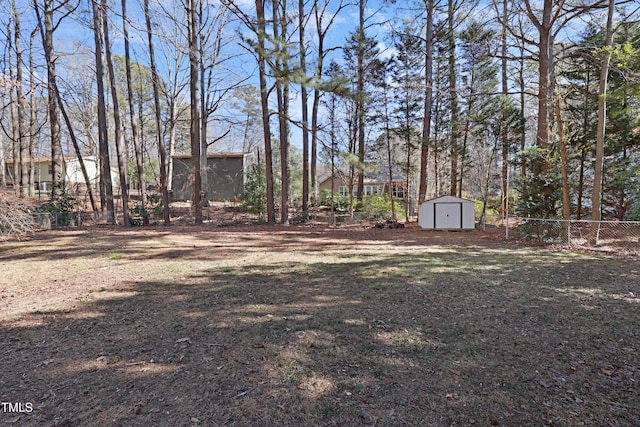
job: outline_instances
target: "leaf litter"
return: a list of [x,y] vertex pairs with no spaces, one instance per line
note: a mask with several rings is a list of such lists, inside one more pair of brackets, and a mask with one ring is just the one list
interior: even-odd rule
[[503,242],[479,232],[461,233],[424,232],[413,228],[390,230],[275,227],[184,228],[129,230],[98,228],[42,233],[27,241],[6,243],[0,257],[3,269],[0,291],[0,401],[33,403],[32,413],[0,414],[0,423],[29,426],[96,425],[437,425],[640,425],[639,309],[640,260],[593,253],[577,256],[566,251]]

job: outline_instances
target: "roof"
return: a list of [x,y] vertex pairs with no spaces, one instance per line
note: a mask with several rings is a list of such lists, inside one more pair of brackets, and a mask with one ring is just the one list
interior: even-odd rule
[[[386,184],[389,182],[388,176],[386,179],[383,177],[364,177],[364,185],[368,185],[377,184],[381,185]],[[392,182],[396,183],[399,182],[404,182],[404,178],[398,176],[394,176]],[[329,176],[319,181],[320,184],[331,180],[331,176]],[[335,175],[336,180],[341,180],[346,183],[346,179],[345,179],[339,175]],[[354,179],[354,185],[357,185],[357,175]]]
[[[48,157],[38,157],[33,159],[34,163],[44,163],[51,162],[52,160],[50,156]],[[83,156],[83,161],[95,161],[95,156],[89,155],[85,156]],[[77,161],[77,157],[71,157],[66,156],[62,159],[66,162],[75,161]],[[6,158],[4,163],[9,163],[13,164],[14,160],[13,158]]]
[[444,195],[446,196],[442,196],[427,200],[421,203],[432,203],[436,202],[447,203],[464,202],[471,203],[475,203],[474,201],[467,199],[457,197],[448,195]]

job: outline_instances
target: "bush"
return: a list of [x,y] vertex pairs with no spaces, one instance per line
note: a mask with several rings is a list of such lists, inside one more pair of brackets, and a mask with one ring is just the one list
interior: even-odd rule
[[74,217],[73,213],[76,209],[78,205],[77,199],[67,194],[65,188],[61,187],[56,191],[52,191],[52,196],[49,202],[47,202],[39,206],[35,211],[43,213],[50,213],[55,214],[57,225],[74,225]]
[[[376,221],[389,219],[392,218],[392,210],[390,198],[388,194],[378,194],[364,197],[360,209],[360,211],[364,213],[368,219],[376,220]],[[404,207],[399,201],[394,201],[395,207],[396,218],[402,218],[406,216],[406,212]]]
[[631,207],[628,212],[627,214],[627,218],[626,219],[633,221],[640,221],[640,201],[636,201]]
[[130,221],[131,225],[148,225],[151,217],[158,218],[162,218],[163,214],[163,204],[161,194],[149,194],[147,197],[147,202],[144,206],[141,201],[137,202],[135,206],[130,211]]
[[266,180],[264,176],[256,165],[254,165],[251,170],[247,178],[247,182],[245,186],[245,192],[240,197],[241,203],[239,207],[240,211],[248,212],[262,216],[264,216],[266,209]]
[[[334,210],[338,212],[347,212],[349,209],[349,196],[344,196],[339,193],[334,193]],[[321,197],[320,201],[322,206],[331,207],[331,191],[327,189],[321,191]]]

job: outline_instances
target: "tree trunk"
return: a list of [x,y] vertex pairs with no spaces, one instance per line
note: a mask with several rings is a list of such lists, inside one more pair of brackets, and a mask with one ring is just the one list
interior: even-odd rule
[[160,78],[157,72],[152,29],[151,24],[151,17],[149,11],[149,0],[144,0],[143,4],[148,41],[151,73],[153,89],[155,112],[156,134],[158,150],[160,161],[160,190],[162,195],[163,211],[163,219],[165,225],[170,225],[170,215],[169,198],[167,186],[166,151],[162,131],[162,127],[159,85]]
[[[69,132],[69,136],[73,144],[75,152],[81,168],[87,189],[91,205],[93,211],[97,213],[97,208],[93,194],[92,183],[88,175],[74,131],[69,117],[65,110],[57,83],[57,79],[54,71],[53,78],[49,77],[49,94],[54,97],[57,109],[59,109],[64,119]],[[36,16],[41,37],[44,45],[46,45],[46,35],[38,7],[35,7]],[[48,69],[55,69],[53,64],[51,64],[52,61],[51,52],[45,49],[45,61],[47,64]]]
[[[195,33],[198,33],[194,40],[198,40],[197,47],[197,66],[200,79],[197,84],[199,88],[198,98],[199,100],[199,108],[200,144],[199,163],[200,161],[200,177],[201,206],[200,210],[205,207],[209,206],[210,195],[207,168],[208,134],[209,108],[208,93],[206,85],[206,72],[204,64],[205,48],[205,31],[202,25],[202,18],[204,13],[202,0],[197,2],[198,9],[194,26]],[[212,65],[216,64],[214,60]]]
[[14,19],[14,38],[16,57],[16,61],[15,65],[16,71],[16,82],[15,86],[17,106],[18,142],[20,161],[20,174],[19,178],[20,188],[20,197],[29,197],[31,184],[29,178],[30,174],[29,169],[30,162],[27,138],[26,133],[26,112],[25,99],[23,91],[23,66],[20,17],[14,0],[12,3],[12,12]]
[[190,71],[190,92],[191,110],[190,131],[191,151],[193,190],[193,205],[195,224],[202,224],[203,220],[202,209],[202,198],[201,194],[202,190],[201,164],[200,115],[200,103],[198,86],[199,74],[198,45],[197,18],[195,0],[187,0],[188,37],[189,47]]
[[[289,88],[288,63],[288,59],[283,52],[284,61],[280,55],[276,55],[275,63],[276,65],[276,73],[280,75],[276,77],[276,89],[278,108],[281,172],[281,195],[280,218],[281,224],[289,224],[288,214],[289,192],[289,173],[288,156],[289,152],[288,117],[288,94]],[[285,45],[287,37],[286,30],[286,0],[282,6],[282,13],[280,16],[278,0],[273,0],[273,34],[275,43],[284,46],[281,48],[286,49]]]
[[[509,181],[508,177],[509,157],[509,139],[508,130],[506,125],[507,121],[506,105],[504,104],[502,114],[501,136],[502,150],[501,186],[501,217],[506,218],[508,214],[508,185]],[[508,79],[507,56],[508,52],[507,39],[508,5],[508,0],[503,0],[502,19],[501,48],[501,87],[502,97],[506,100],[508,96]]]
[[[564,124],[560,107],[560,97],[556,95],[555,106],[555,110],[556,122],[560,147],[561,174],[562,196],[562,205],[563,219],[567,222],[570,218],[570,197],[569,188],[568,167],[567,148],[566,139],[564,131]],[[568,227],[566,229],[568,232]]]
[[[61,127],[59,115],[59,106],[55,91],[57,76],[55,66],[53,39],[53,0],[43,0],[44,10],[43,9],[44,20],[44,38],[43,42],[45,54],[45,58],[47,58],[48,86],[48,108],[51,140],[52,176],[52,198],[57,196],[59,191],[63,185],[63,156],[61,143],[62,139]],[[35,9],[39,11],[39,8],[37,0],[33,0]]]
[[362,201],[364,190],[364,183],[365,141],[365,114],[364,109],[365,97],[364,60],[365,52],[364,48],[365,34],[365,22],[364,17],[366,0],[359,0],[359,18],[358,39],[357,62],[357,95],[356,93],[357,106],[356,110],[357,116],[358,144],[358,173],[357,196],[357,200]]
[[613,16],[615,5],[615,0],[609,0],[609,4],[606,29],[606,37],[600,76],[598,94],[598,117],[594,179],[592,198],[592,220],[597,222],[593,224],[593,228],[590,238],[590,245],[598,245],[598,238],[599,222],[602,218],[601,213],[601,207],[604,155],[604,141],[606,130],[606,95],[611,56],[610,48],[613,42]]
[[255,0],[256,7],[258,48],[259,77],[261,96],[261,102],[263,126],[263,135],[265,147],[265,168],[267,208],[267,220],[268,224],[275,224],[275,206],[274,202],[273,177],[271,134],[269,119],[268,94],[268,90],[266,76],[266,54],[265,49],[266,27],[264,7],[264,0]]
[[30,89],[29,112],[29,135],[28,139],[29,163],[29,184],[30,182],[29,196],[34,196],[35,192],[35,147],[37,140],[36,136],[37,132],[36,109],[36,92],[34,89],[36,85],[35,80],[34,44],[34,40],[37,35],[37,29],[32,31],[29,46],[29,85]]
[[116,144],[115,144],[119,174],[121,195],[123,214],[123,224],[126,228],[131,225],[129,214],[129,199],[127,183],[127,175],[126,170],[128,149],[125,141],[119,105],[118,94],[110,46],[108,22],[106,14],[107,6],[106,0],[102,0],[101,6],[103,9],[103,24],[105,55],[112,97],[112,103],[115,132]]
[[458,166],[459,151],[458,142],[458,104],[456,84],[457,79],[455,53],[455,43],[454,0],[448,0],[448,31],[447,35],[448,43],[448,66],[449,84],[450,106],[451,112],[450,135],[451,177],[450,196],[457,196]]
[[13,161],[12,168],[12,180],[14,193],[16,196],[20,196],[20,172],[21,168],[20,161],[20,155],[18,143],[19,141],[19,132],[16,93],[14,89],[16,82],[13,64],[13,51],[14,53],[12,35],[13,32],[10,21],[7,25],[8,64],[10,64],[9,71],[9,96],[11,123],[11,129],[12,157]]
[[107,12],[96,2],[92,2],[93,13],[94,35],[95,44],[96,72],[98,107],[98,125],[99,147],[100,171],[100,184],[101,206],[102,211],[106,210],[109,223],[114,224],[115,220],[114,203],[112,183],[108,139],[108,132],[105,101],[104,74],[103,67],[103,56],[104,44],[102,22],[103,24],[102,14]]
[[431,128],[433,93],[433,20],[434,0],[427,0],[426,4],[427,12],[427,21],[425,51],[425,86],[424,109],[422,135],[419,192],[419,202],[426,200],[427,186],[427,175]]
[[305,222],[309,215],[309,143],[308,120],[308,97],[306,84],[306,72],[305,25],[304,0],[299,0],[298,8],[299,16],[300,73],[302,78],[301,87],[302,126],[303,161],[302,170],[302,211]]
[[[135,106],[132,83],[130,49],[128,31],[128,23],[126,7],[127,0],[121,0],[122,10],[122,15],[125,57],[125,68],[127,84],[127,97],[129,108],[129,114],[131,123],[132,139],[134,147],[136,165],[140,190],[141,204],[143,209],[146,209],[147,200],[146,199],[146,183],[144,167],[143,152],[141,140],[138,134],[138,125],[135,112]],[[148,220],[145,216],[144,220]]]

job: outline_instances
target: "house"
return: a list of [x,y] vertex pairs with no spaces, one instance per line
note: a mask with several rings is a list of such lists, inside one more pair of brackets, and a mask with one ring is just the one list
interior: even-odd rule
[[[319,191],[327,190],[331,192],[332,184],[335,192],[343,196],[350,196],[348,180],[343,174],[339,174],[333,177],[330,176],[319,182]],[[388,194],[389,190],[389,179],[379,175],[377,176],[365,177],[364,182],[363,195],[367,196],[375,194]],[[403,177],[398,176],[394,176],[391,183],[392,187],[393,197],[400,199],[404,199],[406,194],[405,189],[406,183]],[[354,197],[357,197],[357,178],[355,178],[352,190]]]
[[[50,193],[52,188],[53,179],[52,168],[52,161],[50,157],[42,157],[33,159],[34,171],[34,188],[36,192],[43,193]],[[78,192],[87,187],[78,158],[66,157],[63,160],[63,173],[66,190],[72,192]],[[87,156],[82,158],[90,183],[94,189],[98,188],[100,177],[99,162],[95,156]],[[5,171],[8,185],[12,185],[14,172],[13,169],[14,162],[12,158],[5,161]],[[117,169],[112,167],[111,173],[112,187],[117,188],[120,184],[119,175]]]
[[[253,153],[241,152],[220,152],[207,155],[207,175],[208,187],[206,191],[208,200],[237,200],[243,194],[245,185],[253,163]],[[192,190],[193,186],[192,179],[192,155],[184,154],[172,156],[173,163],[172,178],[172,200],[177,201],[193,200]]]
[[424,229],[454,230],[475,229],[475,217],[474,202],[469,200],[451,196],[443,196],[434,199],[428,200],[420,204],[418,220],[419,225]]

